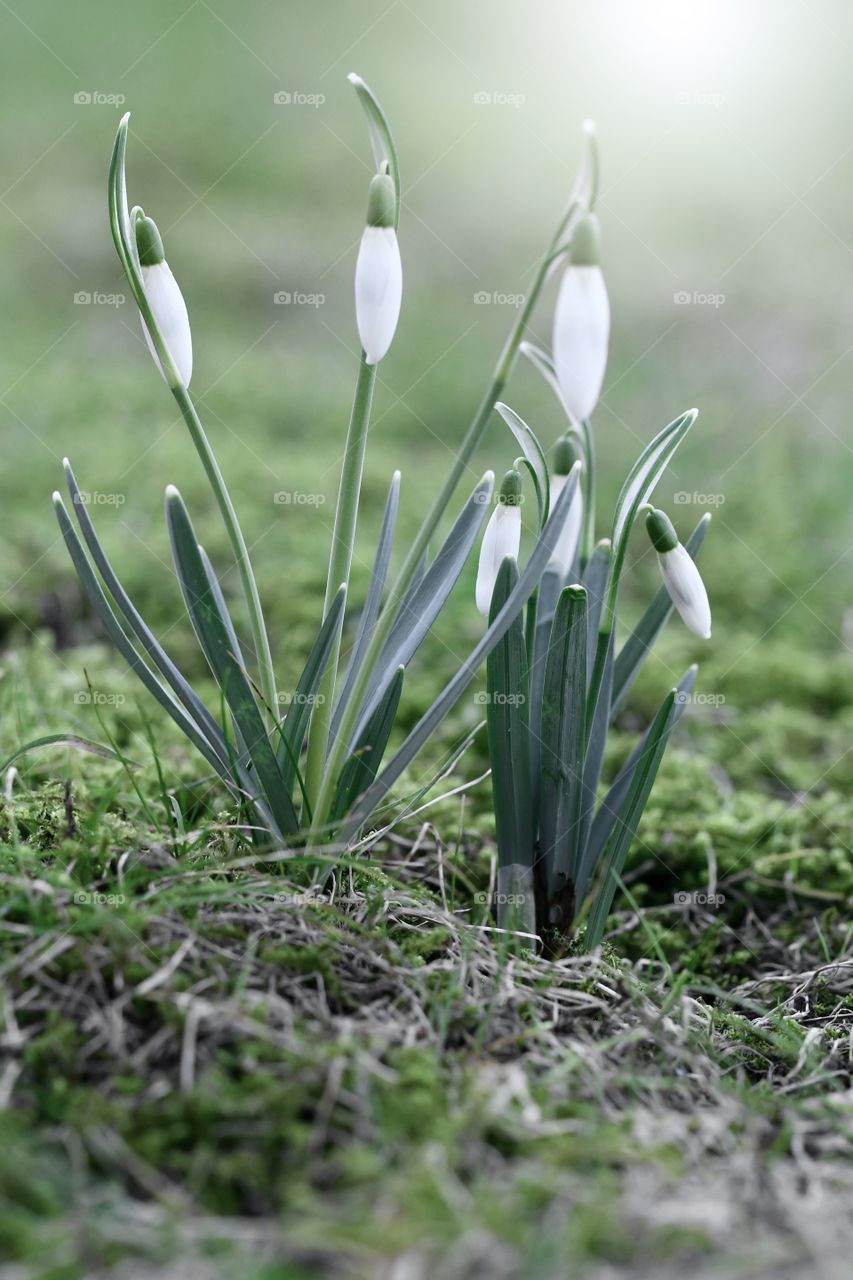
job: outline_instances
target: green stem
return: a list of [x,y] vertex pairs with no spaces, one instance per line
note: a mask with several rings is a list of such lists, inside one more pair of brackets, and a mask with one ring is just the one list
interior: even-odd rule
[[583,454],[584,468],[582,477],[583,513],[584,520],[581,545],[581,564],[586,565],[591,557],[595,543],[595,454],[592,434],[588,420],[584,420],[580,425],[580,436]]
[[[341,585],[349,583],[369,421],[376,376],[376,365],[369,365],[362,353],[349,424],[337,501],[324,605],[325,615]],[[307,793],[312,804],[322,791],[327,777],[327,756],[332,708],[342,638],[339,630],[329,661],[318,688],[318,696],[311,717],[305,780]]]
[[257,587],[247,548],[234,507],[210,444],[187,389],[175,378],[171,383],[170,388],[179,406],[207,476],[223,519],[239,571],[248,610],[254,648],[260,671],[260,689],[273,719],[277,714],[277,692],[268,637]]
[[326,832],[335,785],[371,674],[394,620],[396,603],[401,599],[449,503],[510,376],[519,347],[545,282],[563,231],[575,205],[571,205],[561,218],[556,234],[538,267],[526,299],[503,346],[488,389],[480,404],[457,452],[455,461],[424,521],[388,594],[387,604],[379,616],[360,668],[343,709],[336,738],[329,746],[319,786],[313,806],[312,843],[316,843]]

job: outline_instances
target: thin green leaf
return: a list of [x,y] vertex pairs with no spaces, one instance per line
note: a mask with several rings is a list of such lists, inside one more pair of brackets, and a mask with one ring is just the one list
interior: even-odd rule
[[[522,618],[520,612],[488,656],[486,666],[486,713],[499,865],[519,864],[531,868],[534,854],[534,834],[530,766],[529,721],[529,676]],[[490,613],[490,623],[494,623],[519,581],[517,562],[508,556],[500,566],[493,592]],[[503,918],[500,901],[498,907],[499,923]]]
[[[660,587],[632,633],[625,642],[615,660],[611,716],[615,716],[621,708],[657,637],[673,610],[672,600],[665,587]],[[695,560],[704,541],[711,518],[708,512],[701,519],[684,545],[689,554]]]
[[374,157],[378,172],[386,163],[394,184],[396,200],[395,217],[395,229],[399,228],[401,189],[399,163],[396,149],[388,120],[378,100],[364,80],[355,73],[350,73],[348,79],[355,89],[365,113]]
[[378,658],[370,679],[353,736],[353,742],[357,741],[370,717],[384,694],[398,667],[407,665],[428,633],[456,582],[476,541],[488,510],[493,491],[493,476],[488,472],[471,494],[436,556],[416,588],[401,606]]
[[611,546],[609,540],[603,540],[595,548],[584,573],[583,582],[588,594],[588,634],[587,675],[591,676],[597,642],[599,625],[602,610],[611,554]]
[[315,639],[295,690],[286,718],[281,727],[281,738],[278,751],[278,759],[290,793],[296,773],[294,762],[299,760],[312,710],[317,696],[317,691],[342,627],[347,590],[342,583],[333,599]]
[[105,759],[113,760],[123,765],[129,764],[136,769],[139,765],[128,760],[118,753],[91,740],[80,735],[68,733],[57,733],[36,738],[19,747],[0,764],[0,772],[4,772],[16,761],[31,751],[36,751],[55,746],[64,746]]
[[532,629],[533,650],[530,666],[531,704],[530,709],[531,765],[532,781],[535,809],[541,781],[540,765],[542,706],[546,667],[555,613],[561,589],[561,574],[553,568],[547,567],[540,581],[538,591],[531,601],[535,601],[535,610],[528,608],[528,629]]
[[543,450],[534,432],[512,409],[502,402],[497,402],[495,408],[509,428],[523,452],[533,476],[539,511],[539,529],[543,527],[548,513],[550,494],[550,480],[548,464]]
[[[595,816],[584,853],[584,861],[578,878],[579,900],[583,897],[594,873],[605,844],[616,822],[620,819],[632,777],[647,748],[649,731],[647,730],[615,779],[602,801]],[[694,665],[689,669],[676,688],[676,699],[672,719],[671,729],[675,728],[683,713],[695,684],[698,668]]]
[[355,749],[346,762],[340,774],[333,813],[335,820],[340,819],[375,778],[393,728],[401,695],[406,668],[400,666],[384,697],[375,710]]
[[393,475],[386,502],[370,579],[368,590],[348,665],[334,711],[331,728],[332,735],[336,733],[340,718],[347,703],[375,628],[386,583],[398,513],[400,489],[400,471]]
[[350,839],[412,761],[473,680],[482,662],[506,633],[535,587],[553,553],[577,485],[579,468],[575,466],[543,529],[513,591],[498,615],[489,625],[484,635],[457,672],[420,720],[362,798],[342,833],[342,840]]
[[587,595],[584,587],[571,585],[561,592],[554,618],[549,645],[542,701],[539,825],[539,852],[543,859],[548,906],[548,923],[563,932],[570,923],[576,911],[575,886],[580,856],[581,819],[584,790],[586,675],[587,649]]
[[63,465],[72,505],[80,528],[95,565],[129,629],[137,638],[149,657],[224,764],[228,766],[228,753],[221,729],[207,708],[169,657],[137,610],[114,570],[98,537],[69,461],[64,458]]
[[134,647],[109,603],[88,559],[59,494],[55,492],[53,499],[60,530],[82,585],[93,607],[100,618],[110,639],[148,690],[168,713],[181,730],[234,793],[238,794],[235,782],[227,762],[220,759],[195,721],[160,683]]
[[268,737],[264,722],[250,684],[233,650],[230,627],[221,614],[207,575],[189,515],[177,490],[171,487],[167,490],[166,513],[174,562],[183,595],[194,629],[252,760],[263,795],[281,832],[292,835],[298,828],[298,818]]
[[672,725],[676,706],[677,692],[674,688],[666,697],[648,732],[644,749],[636,765],[619,819],[612,832],[604,851],[605,864],[601,882],[593,906],[584,940],[587,949],[593,949],[600,944],[621,873],[658,771]]

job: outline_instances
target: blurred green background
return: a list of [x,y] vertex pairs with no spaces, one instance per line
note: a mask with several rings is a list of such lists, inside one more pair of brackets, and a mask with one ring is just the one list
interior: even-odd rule
[[[363,120],[345,73],[357,69],[380,95],[396,131],[405,188],[401,232],[406,294],[397,340],[382,366],[369,448],[357,572],[362,585],[390,471],[403,468],[404,531],[413,529],[473,411],[536,257],[547,242],[579,158],[581,120],[596,118],[603,155],[601,213],[614,322],[609,373],[595,423],[600,465],[601,533],[624,470],[651,435],[686,406],[698,404],[702,417],[657,494],[685,535],[710,503],[716,516],[702,561],[714,597],[715,633],[709,651],[672,627],[664,664],[704,653],[716,690],[753,671],[758,654],[844,655],[851,540],[850,350],[850,223],[853,12],[841,2],[807,6],[797,0],[635,4],[622,0],[520,3],[247,3],[159,0],[137,5],[43,3],[0,7],[3,89],[0,249],[6,322],[0,352],[3,576],[0,616],[6,646],[52,629],[64,644],[93,635],[48,503],[67,452],[83,489],[102,496],[96,522],[133,592],[191,666],[196,661],[168,560],[161,503],[167,481],[183,489],[219,568],[227,564],[224,540],[191,443],[144,348],[133,302],[112,306],[111,295],[126,293],[107,228],[105,176],[117,118],[130,108],[129,197],[157,218],[191,313],[196,355],[193,389],[251,542],[284,682],[296,672],[320,605],[337,478],[357,359],[351,284],[371,165]],[[430,652],[449,669],[479,633],[470,570]],[[522,363],[506,398],[550,444],[561,427],[550,393]],[[515,453],[497,418],[469,475],[509,465]],[[655,579],[645,540],[637,537],[626,617]],[[553,282],[533,324],[535,338],[548,346]],[[279,492],[320,497],[276,505]]]

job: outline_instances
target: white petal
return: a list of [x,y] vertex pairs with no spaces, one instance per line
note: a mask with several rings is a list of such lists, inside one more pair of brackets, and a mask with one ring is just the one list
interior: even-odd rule
[[478,611],[488,619],[494,589],[499,569],[507,555],[517,559],[519,554],[521,534],[521,511],[519,506],[498,502],[489,520],[482,541],[477,575],[475,598]]
[[[564,579],[569,574],[576,555],[581,534],[583,521],[583,499],[580,483],[578,483],[549,564],[550,568],[555,568]],[[551,477],[549,511],[550,515],[569,477],[564,475],[555,475]]]
[[673,550],[658,554],[658,560],[664,584],[680,616],[689,629],[702,638],[707,639],[711,637],[711,614],[707,593],[698,569],[683,545],[679,543]]
[[[187,309],[179,287],[167,263],[164,261],[154,266],[141,268],[143,286],[155,320],[184,386],[188,386],[191,378],[193,364],[192,341]],[[143,318],[142,324],[145,337],[153,358],[165,377],[151,336]]]
[[599,398],[607,362],[610,321],[609,303],[605,283],[599,267],[570,265],[563,276],[554,317],[553,354],[559,385],[568,410],[578,421],[589,418]]
[[397,237],[393,227],[366,227],[362,237],[355,273],[355,300],[357,325],[360,339],[368,364],[375,364],[384,357],[394,336],[400,312],[402,295],[402,268]]

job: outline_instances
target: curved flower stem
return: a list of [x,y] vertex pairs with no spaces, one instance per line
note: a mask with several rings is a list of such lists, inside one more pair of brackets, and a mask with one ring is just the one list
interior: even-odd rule
[[370,676],[395,617],[395,605],[402,597],[449,503],[510,376],[518,350],[543,287],[547,279],[567,223],[577,206],[571,204],[561,218],[556,233],[538,266],[530,290],[500,353],[490,384],[458,449],[454,463],[427,515],[388,594],[387,602],[379,617],[356,679],[343,709],[336,738],[329,746],[323,769],[317,771],[318,789],[310,792],[313,800],[312,846],[325,838],[334,793],[333,788],[343,762]]
[[[324,606],[324,616],[341,585],[349,583],[369,421],[376,376],[376,364],[368,364],[362,352],[349,424],[335,516]],[[305,781],[307,795],[316,812],[316,800],[330,774],[332,782],[336,781],[342,753],[338,752],[338,768],[327,771],[327,752],[329,748],[329,733],[341,640],[339,631],[329,662],[320,683],[310,725]]]
[[239,572],[248,610],[254,650],[259,666],[259,685],[271,718],[275,717],[277,709],[277,692],[270,648],[259,595],[247,548],[234,507],[211,446],[187,389],[176,380],[170,386],[191,435],[217,502],[233,551]]
[[592,434],[588,420],[584,420],[580,425],[579,437],[583,454],[584,467],[582,476],[583,510],[584,522],[581,543],[581,564],[586,565],[591,557],[595,544],[595,454]]

